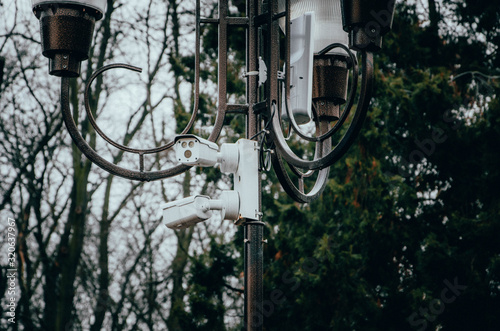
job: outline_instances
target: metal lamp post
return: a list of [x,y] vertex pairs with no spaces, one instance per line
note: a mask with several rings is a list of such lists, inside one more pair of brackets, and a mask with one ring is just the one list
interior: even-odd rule
[[[90,123],[107,142],[126,152],[138,155],[139,165],[137,170],[123,168],[103,159],[82,137],[73,119],[69,104],[69,81],[80,75],[80,63],[87,59],[95,22],[103,17],[107,0],[33,0],[33,11],[40,21],[43,55],[49,58],[49,74],[61,77],[61,106],[64,122],[75,144],[92,162],[112,174],[134,180],[145,181],[160,180],[180,174],[194,166],[212,166],[216,163],[221,163],[221,170],[235,174],[235,190],[222,193],[221,200],[212,200],[208,197],[197,196],[171,203],[164,208],[164,220],[170,228],[183,228],[209,218],[213,209],[222,210],[223,217],[245,227],[244,258],[245,291],[244,326],[250,330],[262,330],[263,320],[263,229],[260,173],[272,165],[284,190],[296,201],[306,203],[318,197],[325,188],[329,173],[329,167],[347,152],[360,130],[370,102],[373,79],[373,52],[381,48],[383,35],[391,29],[396,0],[247,0],[246,17],[229,17],[228,0],[219,0],[219,13],[217,18],[201,18],[200,13],[200,0],[196,0],[195,78],[194,85],[195,102],[191,119],[184,130],[172,141],[161,147],[150,149],[135,149],[123,146],[108,138],[97,125],[91,111],[87,94],[92,81],[106,70],[121,68],[140,71],[137,67],[121,64],[111,64],[97,70],[88,82],[85,92],[85,106]],[[216,24],[219,30],[218,51],[218,107],[214,126],[207,140],[187,134],[194,124],[199,104],[200,62],[200,28],[201,24]],[[227,69],[228,29],[233,26],[245,27],[247,34],[246,86],[246,104],[230,104],[227,100]],[[215,143],[220,135],[226,114],[241,113],[246,116],[246,137],[236,144],[225,144],[220,147]],[[144,156],[175,148],[179,164],[166,170],[144,171]],[[298,139],[315,144],[315,154],[310,160],[295,154],[288,144],[283,131],[287,131]],[[355,103],[356,94],[360,96],[349,126],[337,144],[333,147],[332,138],[346,122]],[[310,190],[306,192],[304,179],[316,173],[316,179]],[[300,125],[312,120],[316,133],[312,135]],[[283,32],[285,36],[284,54],[280,54],[280,44]],[[353,50],[361,57],[361,76],[358,67],[358,57]],[[351,81],[349,85],[349,71],[353,71]],[[286,64],[280,68],[280,61]]]

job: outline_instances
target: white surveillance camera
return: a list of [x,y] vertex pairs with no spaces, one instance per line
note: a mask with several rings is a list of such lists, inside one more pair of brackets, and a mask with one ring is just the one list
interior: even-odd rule
[[166,204],[163,208],[163,218],[168,228],[175,229],[181,229],[189,227],[206,220],[212,216],[212,210],[221,210],[221,215],[223,220],[230,220],[235,221],[239,219],[240,215],[240,201],[238,192],[234,191],[223,191],[219,200],[211,200],[210,197],[200,195],[186,198]]
[[174,147],[176,154],[176,160],[185,165],[208,167],[214,166],[218,160],[218,145],[205,139],[192,135],[180,135],[175,138],[174,143],[175,143]]
[[206,196],[194,196],[171,202],[167,204],[163,207],[163,218],[166,223],[166,226],[172,229],[181,229],[189,227],[195,224],[206,220],[212,216],[212,213],[210,209],[210,198]]

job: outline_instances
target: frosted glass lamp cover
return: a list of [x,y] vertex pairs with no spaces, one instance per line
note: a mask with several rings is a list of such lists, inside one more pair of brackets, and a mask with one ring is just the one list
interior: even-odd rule
[[[348,44],[348,34],[343,30],[342,13],[340,0],[290,0],[290,18],[291,20],[304,14],[311,11],[315,12],[314,46],[314,53],[317,53],[332,43],[340,43],[346,45]],[[286,9],[286,0],[279,0],[279,7],[280,13]],[[280,19],[280,26],[283,32],[285,30],[285,19]],[[342,50],[335,49],[334,52],[340,52],[344,54],[346,53]]]
[[45,5],[49,5],[64,4],[78,5],[95,9],[99,11],[102,15],[105,12],[107,0],[32,0],[32,6],[33,8],[37,6]]

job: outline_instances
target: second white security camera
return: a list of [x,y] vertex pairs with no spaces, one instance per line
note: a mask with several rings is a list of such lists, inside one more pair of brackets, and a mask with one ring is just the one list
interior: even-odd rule
[[235,191],[223,191],[219,199],[213,200],[207,196],[200,195],[188,197],[183,199],[171,202],[163,206],[163,218],[166,226],[172,229],[181,229],[189,227],[206,220],[212,216],[212,210],[221,210],[221,219],[235,221],[239,219],[240,203],[239,194]]

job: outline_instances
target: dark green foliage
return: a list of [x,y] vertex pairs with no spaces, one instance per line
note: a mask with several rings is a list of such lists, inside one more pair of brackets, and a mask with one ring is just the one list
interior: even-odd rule
[[212,240],[209,248],[206,253],[194,258],[190,270],[190,286],[188,290],[190,312],[186,313],[183,325],[183,330],[203,330],[212,331],[225,330],[224,321],[224,313],[225,309],[223,299],[223,293],[226,289],[226,278],[235,274],[235,266],[236,262],[232,256],[235,248],[231,245],[218,244],[215,240]]
[[[498,74],[499,5],[495,2],[451,1],[440,5],[430,0],[438,12],[431,12],[430,22],[423,23],[414,6],[399,3],[392,33],[384,38],[384,50],[375,56],[377,69],[374,97],[361,135],[345,157],[332,167],[330,180],[321,198],[306,206],[292,202],[280,188],[272,170],[264,183],[263,210],[269,244],[265,246],[264,330],[496,330],[500,322],[500,158],[497,145],[500,140],[500,102],[494,97],[500,93],[498,80],[469,72],[476,71],[493,76]],[[225,277],[238,275],[243,269],[241,258],[234,261],[230,255],[232,248],[212,242],[209,251],[192,263],[189,293],[190,312],[186,314],[186,330],[222,329],[222,293],[231,291],[224,286]],[[207,29],[204,35],[207,58],[214,58],[216,30]],[[233,117],[230,124],[236,132],[242,132],[244,124],[240,117]],[[242,253],[243,229],[236,233],[235,246]],[[291,147],[299,154],[308,152],[310,145],[298,145]],[[232,74],[236,90],[242,89],[235,70]],[[477,37],[476,32],[484,34],[486,41]]]

